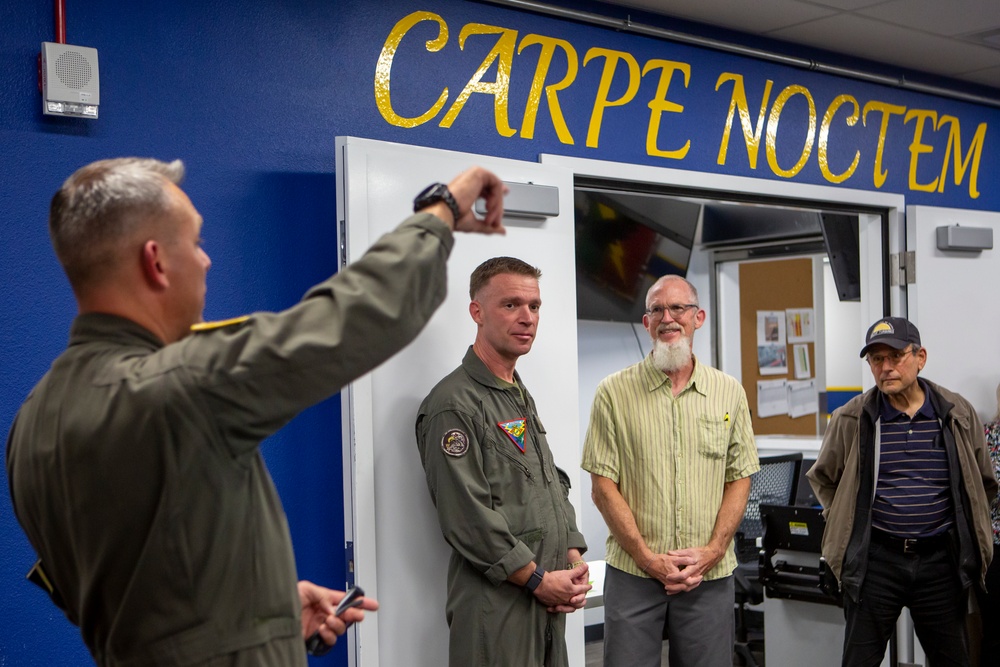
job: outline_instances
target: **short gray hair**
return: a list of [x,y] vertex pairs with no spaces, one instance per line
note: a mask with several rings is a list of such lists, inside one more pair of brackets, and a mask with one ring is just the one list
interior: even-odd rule
[[169,209],[170,203],[164,187],[167,182],[177,185],[183,180],[185,170],[182,161],[164,162],[149,158],[119,158],[94,162],[79,169],[71,175],[53,197],[50,208],[49,233],[57,256],[74,289],[92,281],[113,265],[123,242],[150,220],[158,217]]

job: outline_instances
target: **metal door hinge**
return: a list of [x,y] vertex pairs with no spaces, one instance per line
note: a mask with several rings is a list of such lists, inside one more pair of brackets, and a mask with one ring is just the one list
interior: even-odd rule
[[345,548],[345,563],[346,567],[345,578],[346,584],[348,588],[355,586],[355,573],[354,550],[353,541],[346,541]]
[[340,269],[345,268],[347,264],[347,251],[346,228],[346,220],[340,220],[338,226],[339,230],[340,260]]
[[889,279],[890,277],[890,286],[894,286],[915,284],[916,280],[916,259],[914,251],[907,251],[898,253],[891,254],[889,258],[890,262]]

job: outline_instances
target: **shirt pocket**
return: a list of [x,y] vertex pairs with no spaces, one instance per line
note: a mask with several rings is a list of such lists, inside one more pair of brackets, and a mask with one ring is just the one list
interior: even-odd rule
[[721,459],[725,457],[728,449],[729,423],[723,418],[717,418],[703,415],[698,418],[697,445],[699,453],[710,459]]
[[[525,454],[514,450],[510,443],[491,441],[492,449],[498,454],[499,464],[498,470],[511,469],[518,471],[529,481],[534,481],[534,476],[525,460]],[[507,473],[502,473],[500,475],[506,477]],[[516,478],[521,476],[513,473]]]

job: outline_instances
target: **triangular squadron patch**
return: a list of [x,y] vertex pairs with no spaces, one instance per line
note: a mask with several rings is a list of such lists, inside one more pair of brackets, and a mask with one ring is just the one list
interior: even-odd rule
[[523,454],[525,450],[526,420],[524,417],[516,419],[499,422],[497,424],[517,447]]

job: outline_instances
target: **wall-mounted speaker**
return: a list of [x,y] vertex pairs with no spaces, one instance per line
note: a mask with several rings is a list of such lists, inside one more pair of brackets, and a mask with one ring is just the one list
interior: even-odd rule
[[42,42],[41,63],[43,114],[48,115],[74,116],[97,119],[100,101],[99,84],[98,51],[93,48],[46,42]]

